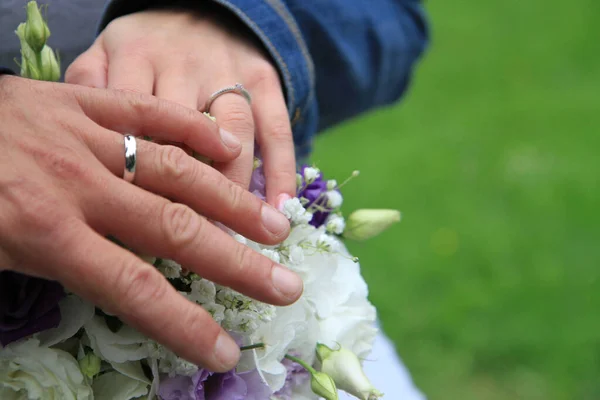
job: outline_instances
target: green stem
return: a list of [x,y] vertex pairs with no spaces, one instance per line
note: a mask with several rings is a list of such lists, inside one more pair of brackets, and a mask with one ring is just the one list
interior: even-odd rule
[[266,344],[262,343],[257,343],[252,345],[244,346],[240,347],[240,351],[252,350],[253,349],[260,348],[264,348]]
[[309,372],[312,374],[314,374],[318,372],[312,367],[302,360],[296,357],[286,354],[285,357],[286,358],[297,363],[303,367]]

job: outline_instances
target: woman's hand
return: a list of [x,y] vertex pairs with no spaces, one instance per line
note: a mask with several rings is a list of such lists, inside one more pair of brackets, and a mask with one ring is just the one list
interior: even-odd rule
[[282,201],[295,194],[296,186],[294,149],[288,113],[278,74],[268,58],[249,38],[254,35],[248,32],[245,39],[238,28],[231,29],[231,21],[226,25],[212,14],[202,17],[190,12],[155,10],[141,12],[121,17],[109,24],[90,49],[80,56],[69,68],[66,75],[67,82],[94,87],[128,90],[149,94],[178,103],[195,110],[203,110],[206,101],[213,92],[240,82],[251,94],[253,99],[251,107],[242,96],[235,94],[222,95],[212,105],[210,111],[221,127],[231,132],[242,141],[243,149],[240,156],[233,161],[216,163],[215,167],[244,188],[248,188],[252,171],[255,139],[260,147],[267,180],[267,201],[279,208]]
[[134,185],[122,180],[125,158],[123,132],[178,141],[216,160],[226,162],[237,156],[241,147],[221,136],[217,125],[199,112],[147,95],[28,80],[9,76],[0,77],[0,268],[59,281],[70,290],[122,319],[142,332],[169,347],[184,358],[215,371],[228,371],[238,362],[239,350],[234,342],[203,309],[182,297],[154,267],[104,237],[111,235],[138,252],[173,259],[202,276],[269,303],[284,305],[294,302],[302,293],[301,279],[284,267],[240,244],[208,220],[216,220],[257,241],[272,244],[281,242],[289,233],[289,224],[283,215],[213,169],[192,158],[179,148],[138,140],[137,164]]

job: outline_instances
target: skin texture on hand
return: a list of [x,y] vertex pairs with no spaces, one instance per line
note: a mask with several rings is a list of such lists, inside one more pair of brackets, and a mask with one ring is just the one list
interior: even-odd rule
[[[213,165],[232,181],[247,189],[252,171],[255,141],[260,145],[267,182],[267,201],[278,208],[285,199],[295,195],[295,163],[292,133],[282,88],[277,71],[260,47],[250,40],[247,32],[236,27],[233,15],[228,22],[212,13],[201,15],[187,11],[163,10],[150,10],[120,17],[109,24],[90,49],[80,56],[69,68],[66,74],[66,82],[94,87],[118,89],[149,94],[178,103],[191,109],[202,110],[211,93],[239,82],[251,93],[253,99],[251,107],[240,94],[224,94],[211,105],[210,113],[215,116],[221,127],[241,140],[243,148],[239,157],[232,161],[217,162]],[[168,138],[172,142],[177,142],[177,138]]]
[[190,361],[216,371],[228,371],[238,362],[239,350],[234,342],[202,308],[181,296],[156,269],[128,251],[105,239],[109,234],[136,251],[174,260],[202,276],[268,303],[286,306],[298,299],[302,290],[301,279],[284,267],[240,244],[208,220],[215,220],[256,241],[271,244],[280,243],[289,234],[289,224],[283,215],[210,167],[190,157],[180,148],[139,140],[135,185],[123,181],[124,141],[121,132],[165,138],[175,138],[196,151],[225,162],[237,157],[240,149],[233,150],[223,143],[218,126],[199,112],[149,95],[63,84],[33,81],[4,75],[0,79],[0,173],[0,268],[58,281],[68,289],[128,323]]

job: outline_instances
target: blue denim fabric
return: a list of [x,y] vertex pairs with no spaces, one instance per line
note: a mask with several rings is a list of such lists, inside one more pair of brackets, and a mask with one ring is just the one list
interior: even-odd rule
[[[220,4],[244,22],[260,39],[278,67],[286,92],[288,110],[292,124],[298,159],[305,158],[310,152],[315,133],[371,109],[393,103],[399,99],[407,89],[414,66],[426,47],[429,35],[424,11],[420,0],[331,0],[318,2],[307,0],[204,0]],[[118,16],[157,4],[169,4],[164,0],[113,0],[107,10],[102,26]],[[201,4],[203,0],[187,0],[186,5]]]
[[288,110],[293,129],[298,159],[305,158],[310,152],[315,133],[371,109],[393,103],[403,95],[407,88],[415,65],[427,45],[428,33],[424,10],[419,0],[329,0],[325,1],[293,0],[114,0],[109,3],[100,25],[101,29],[117,17],[154,6],[176,4],[192,7],[212,1],[223,6],[247,25],[261,41],[278,67],[286,93]]

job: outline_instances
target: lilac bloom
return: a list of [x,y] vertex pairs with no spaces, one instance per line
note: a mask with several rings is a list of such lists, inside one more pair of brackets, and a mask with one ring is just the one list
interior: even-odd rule
[[272,393],[268,386],[264,383],[256,370],[238,373],[234,370],[224,373],[213,373],[201,368],[197,373],[190,377],[183,376],[167,377],[161,380],[158,394],[162,400],[261,400],[268,399]]

